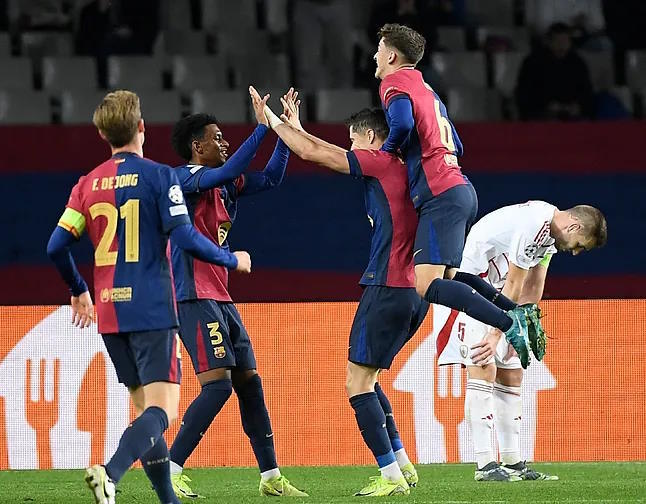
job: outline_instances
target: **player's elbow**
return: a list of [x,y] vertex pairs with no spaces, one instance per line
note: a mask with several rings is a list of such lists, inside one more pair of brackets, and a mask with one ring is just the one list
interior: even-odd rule
[[53,260],[62,252],[62,248],[56,239],[53,233],[49,240],[47,245],[46,252],[49,258]]

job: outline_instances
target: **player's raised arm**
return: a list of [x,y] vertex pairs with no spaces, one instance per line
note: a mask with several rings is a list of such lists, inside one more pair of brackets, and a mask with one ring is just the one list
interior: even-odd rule
[[[269,121],[270,125],[285,144],[297,155],[304,160],[314,162],[338,172],[349,174],[350,169],[346,154],[346,150],[333,145],[327,146],[312,140],[312,136],[285,123],[278,118],[269,107],[265,107],[265,111]],[[250,93],[257,96],[257,92],[252,88],[250,88]]]

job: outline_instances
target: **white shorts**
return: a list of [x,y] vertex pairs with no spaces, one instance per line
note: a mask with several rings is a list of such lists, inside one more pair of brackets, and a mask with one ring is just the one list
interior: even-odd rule
[[[473,351],[471,347],[481,341],[489,331],[489,326],[470,317],[464,313],[439,305],[433,305],[433,334],[436,344],[436,352],[438,356],[438,365],[459,364],[466,366],[474,366],[471,357]],[[503,336],[497,347],[495,356],[490,359],[486,364],[494,362],[498,368],[507,369],[521,369],[520,359],[514,351],[510,359],[504,360],[510,349],[510,345]]]

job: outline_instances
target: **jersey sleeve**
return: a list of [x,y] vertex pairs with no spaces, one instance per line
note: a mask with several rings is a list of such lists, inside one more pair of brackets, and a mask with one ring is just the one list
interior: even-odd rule
[[346,155],[349,163],[350,173],[354,178],[361,178],[365,176],[377,178],[383,177],[387,174],[390,167],[390,155],[384,152],[373,150],[355,150],[353,151],[348,151]]
[[380,86],[380,97],[383,104],[387,107],[394,98],[399,97],[408,97],[408,93],[401,84],[395,74],[391,74],[382,80]]
[[191,194],[199,192],[199,181],[203,173],[209,168],[199,165],[186,165],[178,167],[173,170],[177,176],[182,190],[184,194]]
[[538,245],[526,233],[518,232],[512,237],[509,258],[510,262],[522,269],[527,270],[534,266],[537,262]]
[[86,221],[83,209],[81,194],[82,180],[83,182],[84,177],[82,177],[72,190],[65,210],[58,222],[58,226],[73,234],[78,239],[82,235],[86,227]]
[[191,224],[184,198],[182,187],[177,174],[174,170],[167,166],[161,166],[159,170],[160,184],[159,193],[157,196],[157,203],[159,214],[161,218],[163,231],[168,234],[174,228],[180,225],[187,224]]

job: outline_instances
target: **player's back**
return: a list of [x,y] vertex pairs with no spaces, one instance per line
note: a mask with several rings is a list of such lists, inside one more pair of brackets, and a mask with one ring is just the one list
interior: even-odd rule
[[362,177],[364,181],[364,191],[366,208],[372,229],[371,237],[370,260],[360,282],[363,285],[376,285],[411,288],[415,285],[414,277],[413,248],[417,226],[417,215],[408,194],[406,171],[402,168],[403,162],[397,157],[384,151],[370,150],[353,150],[348,153],[351,174],[356,177]]
[[550,233],[550,224],[557,207],[542,201],[529,201],[524,203],[506,206],[496,210],[482,217],[472,228],[467,236],[461,269],[473,273],[482,273],[486,272],[494,285],[505,280],[509,267],[509,261],[525,269],[535,266],[546,254],[556,253]]
[[99,328],[100,333],[111,333],[163,329],[177,326],[169,265],[166,253],[168,234],[174,225],[188,222],[182,192],[169,167],[144,159],[133,153],[118,153],[83,177],[73,189],[68,206],[84,214],[87,231],[95,250],[94,284]]
[[411,102],[415,125],[409,136],[400,147],[407,163],[411,198],[416,208],[433,197],[455,186],[466,183],[458,162],[457,157],[462,155],[463,149],[459,136],[450,120],[445,106],[437,94],[424,80],[421,72],[412,68],[403,68],[385,77],[380,84],[380,95],[383,107],[387,108],[393,100],[406,95]]

